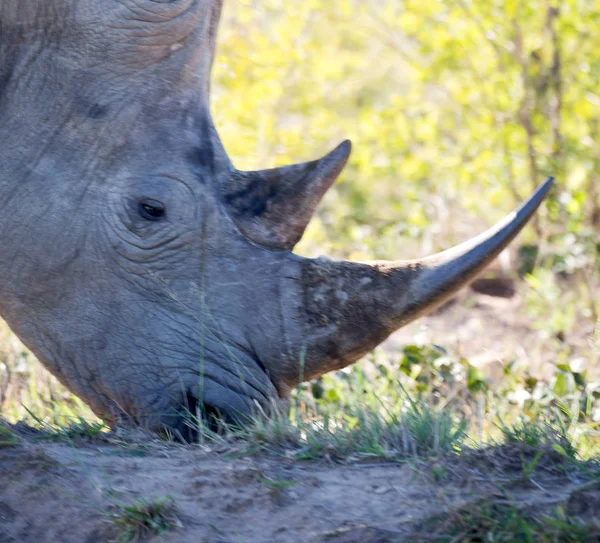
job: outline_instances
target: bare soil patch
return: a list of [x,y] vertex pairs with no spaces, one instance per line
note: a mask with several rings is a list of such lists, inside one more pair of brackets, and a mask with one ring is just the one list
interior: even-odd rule
[[167,533],[141,538],[146,541],[235,543],[240,542],[297,542],[372,543],[422,540],[424,526],[441,515],[450,516],[500,494],[522,507],[547,508],[566,503],[577,516],[595,515],[600,506],[600,488],[590,484],[589,472],[562,468],[560,459],[540,462],[534,483],[523,480],[519,452],[502,449],[427,462],[414,459],[399,463],[367,462],[343,465],[324,461],[303,462],[286,457],[282,452],[246,455],[234,444],[211,450],[195,446],[180,446],[138,437],[128,442],[115,438],[66,443],[50,441],[42,435],[17,429],[19,445],[0,447],[0,543],[59,542],[68,543],[119,541],[124,531],[112,521],[123,506],[168,497],[172,500],[171,525]]

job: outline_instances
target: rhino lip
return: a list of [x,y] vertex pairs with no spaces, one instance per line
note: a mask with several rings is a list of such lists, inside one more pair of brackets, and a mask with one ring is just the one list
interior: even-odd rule
[[[206,424],[209,430],[218,432],[218,424],[221,414],[212,406],[205,404],[201,404],[197,396],[188,392],[185,396],[184,403],[182,406],[183,410],[181,422],[181,427],[178,431],[180,435],[179,439],[189,443],[198,442],[200,435],[200,423]],[[201,417],[202,420],[197,420]]]
[[187,443],[191,443],[198,442],[201,432],[202,427],[213,433],[221,433],[228,427],[238,426],[248,421],[250,417],[250,413],[245,414],[240,412],[221,409],[211,403],[199,399],[197,394],[188,391],[178,409],[173,426],[167,423],[166,428],[172,435],[175,439]]
[[181,399],[177,404],[174,424],[166,424],[169,430],[185,441],[198,441],[200,424],[214,432],[222,431],[225,426],[245,424],[252,415],[267,409],[277,395],[276,389],[269,376],[267,369],[258,356],[253,354],[247,361],[245,372],[251,378],[247,379],[226,366],[219,365],[216,369],[206,367],[204,373],[196,372],[197,383],[187,387]]

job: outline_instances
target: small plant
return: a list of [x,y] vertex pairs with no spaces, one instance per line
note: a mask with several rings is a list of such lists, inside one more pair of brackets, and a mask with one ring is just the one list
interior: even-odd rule
[[537,465],[541,458],[543,454],[543,450],[538,450],[530,461],[526,462],[523,458],[522,461],[522,469],[523,475],[525,479],[530,479],[534,473]]
[[177,517],[173,499],[170,497],[149,501],[141,499],[128,506],[118,507],[110,515],[112,523],[119,531],[118,541],[122,543],[135,542],[154,535],[161,535],[175,528],[181,527],[181,523]]
[[8,426],[4,426],[0,421],[0,448],[5,447],[17,446],[20,442],[20,440]]
[[94,439],[100,437],[102,433],[108,430],[108,426],[104,423],[100,421],[91,421],[79,416],[72,420],[66,425],[53,425],[43,420],[26,407],[25,409],[29,415],[45,433],[47,438],[54,439],[58,439],[70,441],[76,439]]
[[61,437],[68,440],[80,438],[94,439],[100,437],[102,433],[108,430],[107,426],[104,422],[90,421],[80,418],[65,426],[54,429],[56,437]]
[[506,445],[523,445],[541,452],[545,450],[551,450],[568,460],[576,460],[577,455],[577,451],[572,442],[567,428],[559,415],[555,413],[549,417],[541,418],[527,419],[522,417],[510,426],[500,422],[500,428]]
[[432,456],[457,450],[466,437],[467,422],[463,419],[456,424],[451,414],[447,411],[432,408],[424,402],[414,402],[407,393],[407,397],[410,404],[410,408],[405,417],[407,426],[416,451],[420,456]]
[[274,489],[281,490],[293,486],[297,484],[295,481],[275,480],[268,478],[264,477],[260,479],[262,483]]
[[568,517],[562,505],[546,513],[535,514],[503,500],[494,501],[488,500],[467,508],[437,516],[430,519],[421,526],[414,535],[405,540],[414,543],[435,541],[442,542],[478,543],[482,542],[509,543],[519,542],[528,543],[587,543],[596,542],[600,536],[600,527],[595,523],[587,523],[576,517]]

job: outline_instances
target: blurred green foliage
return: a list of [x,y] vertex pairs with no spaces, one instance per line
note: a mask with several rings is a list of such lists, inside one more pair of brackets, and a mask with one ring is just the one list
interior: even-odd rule
[[227,2],[213,84],[213,111],[218,129],[238,167],[249,169],[313,158],[348,136],[355,144],[353,156],[340,184],[328,196],[299,251],[327,251],[343,256],[380,258],[400,256],[399,235],[416,238],[424,249],[435,249],[473,235],[473,229],[501,217],[549,174],[559,179],[549,205],[527,237],[536,244],[549,240],[563,267],[584,267],[598,257],[600,146],[600,11],[596,3],[586,0],[520,2],[516,0],[379,0],[371,2],[352,0],[290,2],[238,0]]

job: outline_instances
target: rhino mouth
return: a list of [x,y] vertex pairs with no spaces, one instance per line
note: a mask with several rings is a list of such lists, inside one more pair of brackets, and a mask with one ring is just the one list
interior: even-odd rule
[[[222,433],[229,428],[238,428],[247,424],[260,413],[266,413],[278,396],[275,387],[269,377],[263,364],[256,362],[251,381],[239,377],[234,381],[234,373],[228,372],[224,378],[218,378],[211,374],[197,375],[195,383],[185,389],[169,415],[160,417],[161,428],[177,440],[190,443],[198,441],[201,432],[205,430],[216,433]],[[260,373],[260,382],[256,379]]]
[[202,431],[217,434],[223,434],[229,429],[239,428],[250,422],[255,414],[262,410],[258,403],[254,403],[254,410],[245,411],[224,405],[222,401],[215,402],[203,400],[196,394],[188,391],[178,406],[173,420],[163,422],[165,432],[169,434],[178,441],[189,443],[194,443],[199,441]]
[[195,395],[188,392],[185,396],[184,401],[179,407],[175,427],[168,427],[168,431],[175,433],[174,437],[180,441],[191,443],[199,442],[201,427],[205,428],[211,432],[219,433],[225,425],[230,424],[228,421],[228,415],[215,406],[201,401]]

